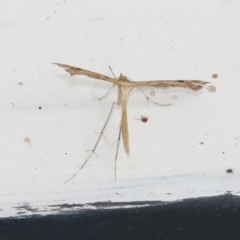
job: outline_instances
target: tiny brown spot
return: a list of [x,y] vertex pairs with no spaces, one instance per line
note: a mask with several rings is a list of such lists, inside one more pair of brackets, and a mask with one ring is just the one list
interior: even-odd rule
[[218,74],[212,74],[212,78],[218,78]]
[[212,86],[208,86],[207,89],[208,91],[214,93],[216,91],[216,87],[211,85]]
[[227,168],[226,173],[233,173],[233,169],[228,169]]
[[40,107],[39,105],[39,109],[42,109],[41,105]]
[[151,91],[150,94],[151,96],[155,96],[155,91]]
[[198,143],[202,145],[205,143],[203,142]]
[[141,121],[145,123],[148,121],[148,117],[146,116],[140,116]]
[[30,144],[30,142],[31,142],[29,137],[25,137],[24,140],[25,142]]
[[19,82],[18,85],[22,86],[24,84],[21,82]]
[[177,95],[173,95],[172,97],[175,101],[178,97]]

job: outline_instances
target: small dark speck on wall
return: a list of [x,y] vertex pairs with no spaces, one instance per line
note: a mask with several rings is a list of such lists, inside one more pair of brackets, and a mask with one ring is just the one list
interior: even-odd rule
[[25,137],[24,140],[24,142],[29,143],[29,145],[31,141],[29,137]]
[[218,74],[212,74],[212,78],[218,78]]
[[140,117],[142,122],[146,123],[148,121],[148,117],[146,116],[142,116]]
[[41,105],[40,107],[39,105],[39,109],[42,109]]
[[227,168],[226,173],[233,173],[233,169],[228,169]]

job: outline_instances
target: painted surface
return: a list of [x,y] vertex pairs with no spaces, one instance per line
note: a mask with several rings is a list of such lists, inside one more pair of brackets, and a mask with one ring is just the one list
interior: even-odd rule
[[[229,191],[239,194],[240,148],[240,116],[239,112],[240,66],[239,48],[240,36],[240,1],[197,1],[193,0],[177,1],[154,1],[150,4],[143,1],[55,1],[8,0],[0,2],[0,161],[0,217],[17,216],[21,214],[20,206],[32,206],[29,208],[51,213],[50,205],[69,204],[84,204],[97,202],[168,201],[205,196],[214,196]],[[92,149],[109,112],[112,103],[117,97],[117,90],[113,91],[101,101],[96,100],[107,92],[110,84],[78,76],[70,77],[63,70],[52,64],[54,62],[70,64],[111,76],[109,64],[118,77],[121,73],[134,80],[199,79],[212,82],[216,89],[205,89],[198,93],[180,89],[163,90],[159,89],[144,89],[146,94],[155,101],[165,104],[172,103],[170,107],[162,107],[149,103],[139,90],[134,90],[131,94],[128,105],[128,114],[130,141],[130,155],[126,156],[121,142],[117,162],[117,181],[114,180],[114,161],[121,114],[120,109],[115,109],[102,140],[97,149],[98,157],[94,155],[84,169],[69,184],[63,184],[81,165],[89,154],[86,150]],[[141,122],[141,116],[148,116],[148,122]],[[22,214],[34,213],[34,211],[26,211]]]
[[[229,194],[222,196],[191,199],[163,204],[156,202],[146,206],[131,208],[123,208],[122,204],[119,208],[111,208],[111,204],[101,204],[95,205],[96,209],[93,210],[89,209],[71,212],[66,212],[58,214],[49,214],[45,216],[36,216],[24,218],[8,218],[0,219],[0,229],[2,239],[19,239],[19,237],[26,240],[39,239],[44,239],[49,240],[58,239],[85,239],[89,240],[96,239],[104,239],[108,240],[117,239],[149,239],[153,240],[157,239],[182,239],[186,240],[197,239],[218,239],[222,240],[229,239],[239,239],[240,234],[238,229],[240,218],[239,212],[240,206],[240,198]],[[65,205],[65,208],[71,207]]]

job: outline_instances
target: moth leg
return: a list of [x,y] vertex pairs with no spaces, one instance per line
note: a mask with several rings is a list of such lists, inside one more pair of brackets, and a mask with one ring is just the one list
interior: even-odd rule
[[93,153],[97,154],[95,152],[98,145],[102,136],[103,136],[104,131],[107,125],[111,115],[114,107],[116,103],[114,102],[111,107],[110,111],[103,127],[95,144],[92,150],[90,150],[91,152],[84,162],[78,170],[68,179],[63,183],[65,183],[69,182],[71,180],[82,170],[89,160],[93,154]]

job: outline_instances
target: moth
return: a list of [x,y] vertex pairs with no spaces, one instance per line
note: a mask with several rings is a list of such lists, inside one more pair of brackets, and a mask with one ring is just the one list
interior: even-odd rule
[[[128,121],[127,118],[127,105],[129,94],[133,88],[150,87],[157,87],[165,89],[173,87],[180,87],[190,89],[194,91],[198,91],[202,89],[206,85],[210,83],[205,81],[199,80],[160,80],[138,81],[133,81],[128,78],[122,74],[118,77],[111,77],[84,69],[65,64],[57,63],[53,63],[63,68],[71,75],[83,75],[100,80],[106,81],[118,86],[118,104],[122,106],[122,112],[121,125],[120,127],[125,151],[128,154],[130,150],[129,145]],[[89,156],[82,166],[80,170],[69,179],[66,182],[72,179],[86,164],[90,157]],[[105,129],[109,116],[104,126],[102,131]],[[92,153],[95,151],[97,145],[93,148]],[[100,139],[96,142],[98,143]],[[111,109],[112,111],[113,105]],[[120,140],[120,134],[119,137]]]

